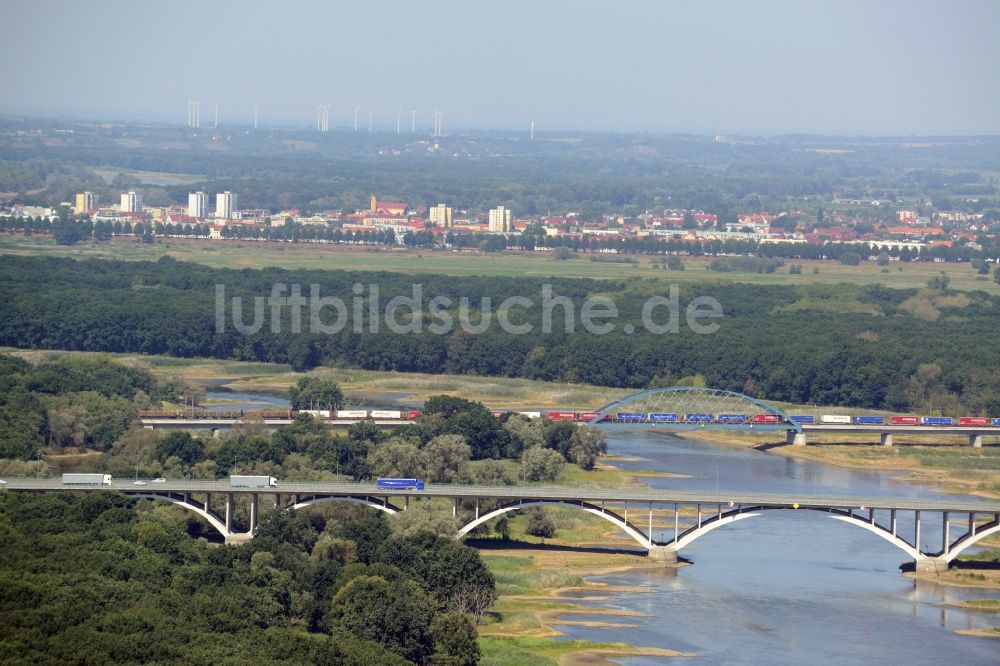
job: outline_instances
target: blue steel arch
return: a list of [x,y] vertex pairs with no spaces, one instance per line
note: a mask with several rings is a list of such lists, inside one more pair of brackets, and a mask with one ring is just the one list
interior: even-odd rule
[[643,405],[642,413],[658,412],[695,413],[707,410],[716,416],[726,413],[767,414],[779,417],[780,423],[776,424],[698,423],[658,423],[654,425],[681,430],[699,428],[741,430],[775,430],[803,432],[801,424],[795,422],[781,409],[742,393],[705,387],[676,386],[645,390],[628,395],[599,408],[590,423],[594,425],[626,405]]

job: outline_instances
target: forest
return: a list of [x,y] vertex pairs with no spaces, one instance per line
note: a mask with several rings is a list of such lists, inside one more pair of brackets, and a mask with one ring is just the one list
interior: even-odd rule
[[[474,323],[490,320],[478,334],[457,325],[447,334],[435,334],[418,318],[412,332],[394,333],[383,324],[375,331],[366,305],[361,320],[334,333],[292,332],[290,308],[282,310],[282,319],[244,336],[231,325],[216,332],[216,285],[225,285],[227,300],[239,295],[245,304],[271,295],[272,285],[319,285],[321,294],[352,303],[354,285],[378,285],[382,305],[399,296],[412,297],[416,278],[402,274],[278,269],[214,269],[165,257],[153,263],[5,256],[0,259],[0,279],[8,289],[0,306],[0,344],[14,347],[159,354],[289,363],[296,369],[340,365],[379,370],[509,376],[633,388],[666,385],[695,378],[717,388],[741,391],[765,399],[811,404],[995,415],[1000,411],[1000,348],[995,344],[999,299],[982,292],[956,293],[948,289],[947,279],[934,279],[923,289],[893,290],[881,286],[813,285],[763,286],[731,283],[684,283],[678,290],[681,305],[700,295],[717,299],[724,313],[716,333],[702,336],[683,326],[675,333],[659,334],[643,329],[641,311],[649,297],[666,295],[661,281],[420,276],[424,307],[435,295],[451,299],[446,314],[465,296],[472,305]],[[612,332],[602,335],[567,329],[557,307],[551,332],[543,333],[539,295],[546,283],[579,314],[584,300],[596,294],[613,298],[619,314]],[[513,308],[512,320],[533,325],[527,334],[506,333],[497,325],[494,310],[506,297],[531,297],[535,306]],[[635,334],[625,334],[626,324],[634,324]]]
[[381,515],[343,507],[305,513],[275,510],[264,515],[255,539],[241,546],[221,546],[189,535],[183,520],[170,508],[112,493],[46,494],[0,493],[0,660],[4,663],[65,664],[285,664],[355,666],[422,664],[473,666],[480,657],[474,622],[496,597],[494,579],[474,549],[425,531],[396,535]]

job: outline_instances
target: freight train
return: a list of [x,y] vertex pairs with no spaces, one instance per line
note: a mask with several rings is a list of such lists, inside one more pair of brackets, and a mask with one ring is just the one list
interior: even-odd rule
[[411,410],[227,410],[184,410],[170,411],[144,410],[139,412],[140,419],[207,419],[234,420],[249,417],[265,419],[293,419],[300,414],[309,414],[316,418],[334,420],[361,420],[365,419],[384,420],[414,420],[422,414],[421,410]]

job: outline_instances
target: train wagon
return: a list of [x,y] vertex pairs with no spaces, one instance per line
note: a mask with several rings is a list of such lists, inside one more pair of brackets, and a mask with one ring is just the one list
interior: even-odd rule
[[958,422],[960,426],[990,426],[990,419],[985,417],[959,417]]
[[539,411],[520,411],[516,413],[531,419],[537,419],[542,417],[542,413]]
[[800,424],[815,424],[815,417],[811,415],[792,415],[789,417],[792,422]]
[[752,417],[752,422],[755,424],[777,424],[781,423],[781,418],[779,415],[769,414],[757,414]]
[[995,427],[1000,427],[1000,418],[995,418],[991,419],[991,425]]
[[573,412],[549,411],[546,416],[549,420],[558,421],[575,421],[577,417],[577,413]]
[[949,426],[953,425],[953,421],[952,417],[921,417],[921,424],[927,426]]
[[407,412],[407,418],[412,420],[419,418],[422,414],[421,410],[412,409]]
[[860,425],[880,425],[884,424],[884,418],[881,416],[853,416],[853,423]]
[[[331,414],[331,410],[298,410],[298,413],[303,414],[307,414],[319,418],[330,418]],[[261,418],[283,418],[283,416],[271,416],[270,413],[261,413]]]
[[592,421],[598,417],[600,413],[594,412],[580,412],[577,417],[577,421],[584,422],[588,422]]
[[890,419],[890,423],[894,425],[918,425],[920,422],[919,417],[913,416],[892,416]]
[[848,415],[835,415],[823,414],[820,419],[821,423],[828,424],[851,424],[851,417]]
[[649,421],[655,423],[678,423],[678,417],[677,413],[649,413],[648,418]]
[[717,419],[718,423],[729,424],[746,424],[749,420],[749,416],[745,414],[720,414]]
[[714,421],[714,415],[705,413],[689,413],[684,415],[684,421],[691,423],[710,423]]
[[371,410],[370,415],[372,418],[379,419],[398,419],[402,418],[402,413],[398,410]]
[[621,412],[616,413],[616,420],[620,422],[629,422],[633,423],[637,422],[641,422],[645,421],[643,413]]
[[336,410],[336,418],[341,419],[363,419],[368,417],[368,410]]

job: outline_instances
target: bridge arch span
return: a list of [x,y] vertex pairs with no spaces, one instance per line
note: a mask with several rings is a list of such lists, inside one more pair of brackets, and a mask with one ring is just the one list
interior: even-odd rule
[[322,496],[300,501],[298,501],[290,507],[294,510],[301,509],[329,502],[345,502],[358,504],[370,507],[386,513],[390,515],[395,515],[399,513],[401,509],[390,503],[375,497],[365,496],[366,497],[343,496]]
[[655,545],[648,536],[621,516],[600,506],[580,500],[515,500],[504,504],[478,517],[461,528],[456,536],[459,540],[474,529],[494,518],[506,513],[536,506],[548,505],[575,508],[592,514],[607,520],[624,531],[643,547],[649,549]]
[[759,424],[732,422],[728,423],[712,422],[687,423],[680,421],[676,423],[664,422],[664,426],[681,428],[688,427],[739,429],[778,429],[802,433],[801,425],[793,421],[783,410],[750,396],[737,392],[706,387],[674,386],[644,390],[634,393],[600,407],[590,423],[594,424],[624,408],[644,414],[655,413],[675,413],[680,418],[685,414],[741,414],[745,415],[762,414],[778,417],[778,424]]
[[130,497],[164,501],[177,505],[200,516],[224,537],[229,537],[234,533],[226,527],[224,520],[209,511],[199,502],[192,500],[188,500],[168,494],[144,493],[132,493]]
[[948,562],[956,557],[965,549],[974,545],[982,539],[996,533],[1000,533],[1000,515],[997,515],[992,522],[979,526],[975,526],[972,532],[967,533],[958,539],[952,544],[947,553]]
[[[806,511],[824,514],[837,520],[860,527],[884,539],[903,551],[916,562],[935,558],[923,553],[916,547],[897,534],[893,530],[847,510],[808,508],[790,509],[784,506],[755,506],[751,507],[741,506],[730,510],[714,514],[697,524],[680,533],[676,538],[665,542],[664,546],[678,551],[707,533],[741,519],[761,515],[766,511],[787,510]],[[996,521],[979,529],[970,542],[949,550],[945,561],[950,561],[962,550],[988,535],[1000,530],[1000,525]],[[966,535],[956,543],[961,543],[970,535]]]

